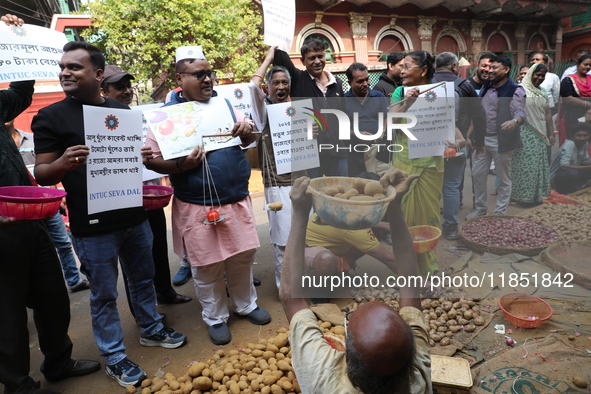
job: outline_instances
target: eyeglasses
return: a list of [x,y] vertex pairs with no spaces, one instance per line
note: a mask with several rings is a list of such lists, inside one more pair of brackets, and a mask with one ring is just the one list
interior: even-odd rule
[[349,311],[344,314],[344,324],[343,324],[345,331],[345,339],[347,336],[347,329],[349,317],[349,315],[353,313],[355,311]]
[[197,80],[202,82],[203,81],[208,77],[212,81],[216,79],[216,75],[214,71],[210,70],[199,70],[201,71],[191,72],[180,72],[178,73],[182,75],[184,74],[188,74],[192,76],[197,79]]
[[417,68],[421,66],[415,65],[411,66],[403,65],[402,68],[402,70],[408,70],[413,68]]

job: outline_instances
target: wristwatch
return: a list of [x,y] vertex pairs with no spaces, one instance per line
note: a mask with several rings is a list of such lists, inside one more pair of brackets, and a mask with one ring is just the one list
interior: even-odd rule
[[517,119],[513,118],[512,120],[518,125],[519,125],[519,121]]

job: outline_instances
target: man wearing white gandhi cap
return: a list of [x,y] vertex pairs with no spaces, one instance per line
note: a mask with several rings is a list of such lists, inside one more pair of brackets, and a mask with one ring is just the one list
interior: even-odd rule
[[[175,253],[181,258],[185,252],[190,263],[197,294],[203,309],[202,316],[209,329],[210,338],[215,345],[222,345],[232,341],[228,326],[229,312],[226,293],[225,277],[234,313],[258,325],[268,324],[272,319],[267,311],[257,306],[252,274],[253,257],[259,244],[248,188],[250,165],[239,145],[207,152],[207,162],[201,146],[197,146],[188,156],[164,161],[156,139],[150,129],[147,135],[147,147],[143,148],[144,163],[150,169],[170,176],[175,195],[172,206],[172,227]],[[215,76],[199,45],[176,49],[176,82],[183,89],[165,106],[194,101],[206,104],[217,94],[213,90],[213,80]],[[242,146],[248,146],[256,139],[252,133],[254,126],[226,100],[235,122],[231,135],[241,138]],[[212,177],[205,177],[206,170]]]

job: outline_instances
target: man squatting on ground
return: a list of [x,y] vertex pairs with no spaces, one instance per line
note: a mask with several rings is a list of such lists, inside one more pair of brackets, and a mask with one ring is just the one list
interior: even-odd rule
[[[293,212],[291,232],[286,251],[282,274],[280,295],[290,327],[289,338],[292,350],[292,365],[303,393],[397,393],[432,394],[428,337],[419,303],[419,289],[406,287],[400,289],[400,314],[383,303],[373,302],[362,305],[351,315],[346,333],[347,349],[345,353],[334,350],[325,340],[314,313],[308,307],[307,301],[299,295],[292,294],[304,272],[306,225],[311,207],[311,198],[307,193],[310,179],[303,177],[296,180],[292,189],[292,202]],[[399,267],[399,274],[406,276],[417,275],[417,260],[412,240],[405,223],[400,203],[401,199],[418,175],[407,177],[405,173],[397,169],[391,169],[381,180],[382,185],[392,184],[397,190],[397,196],[389,206],[387,213]]]

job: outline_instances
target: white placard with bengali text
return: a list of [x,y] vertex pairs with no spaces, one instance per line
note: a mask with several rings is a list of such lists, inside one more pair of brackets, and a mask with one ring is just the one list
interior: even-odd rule
[[0,21],[0,82],[7,82],[27,80],[59,80],[59,65],[63,52],[62,48],[68,41],[64,33],[34,25],[26,24],[22,26],[8,26]]
[[319,161],[317,139],[307,139],[307,127],[310,111],[306,108],[312,108],[312,102],[310,99],[269,105],[266,106],[267,110],[277,171],[278,175],[319,167]]
[[278,46],[279,49],[290,53],[295,30],[296,13],[295,0],[262,0],[264,23],[264,44],[271,46]]
[[418,141],[408,140],[408,157],[411,159],[438,156],[442,156],[446,147],[445,143],[447,139],[452,142],[455,140],[455,106],[454,87],[453,82],[446,82],[444,85],[433,88],[436,84],[415,86],[422,92],[427,91],[420,95],[415,102],[406,112],[417,116],[417,125],[409,129]]
[[87,181],[88,215],[101,212],[125,208],[142,206],[142,160],[141,156],[142,136],[142,116],[141,112],[122,109],[107,108],[83,105],[85,138],[86,144],[90,149],[86,167]]
[[214,89],[218,94],[218,96],[228,99],[234,108],[243,113],[247,119],[252,119],[252,100],[248,83],[243,83],[241,84],[232,84],[215,86]]
[[152,110],[144,111],[144,115],[161,151],[163,158],[166,160],[189,155],[197,145],[203,145],[205,152],[242,144],[240,139],[225,135],[230,133],[235,123],[230,107],[225,99],[221,97],[213,97],[205,103],[195,101],[167,106]]

